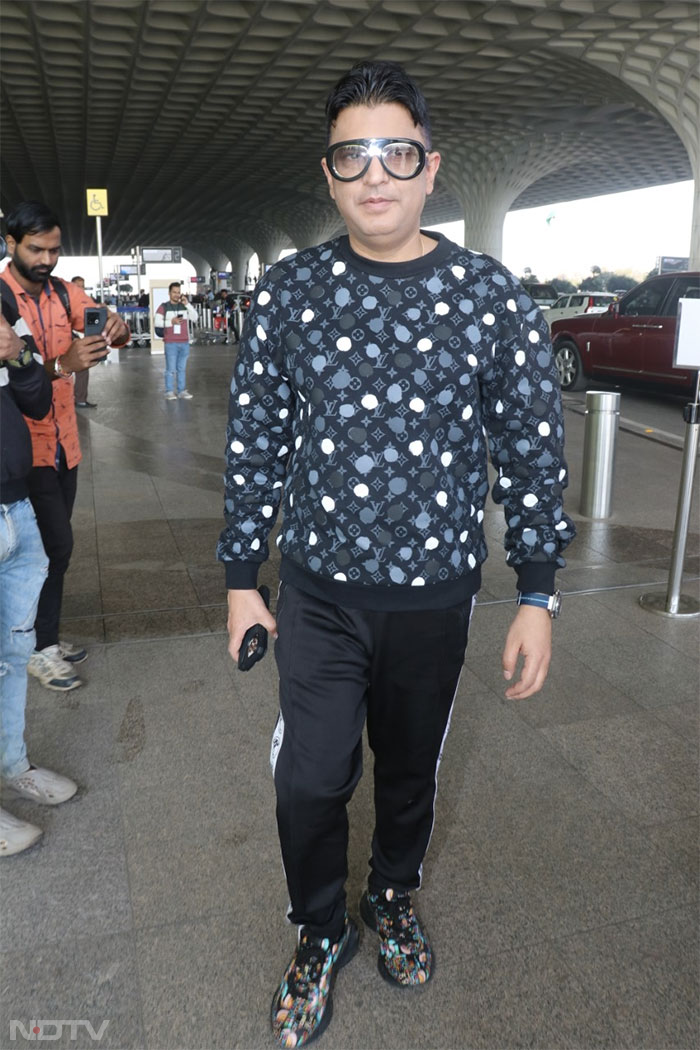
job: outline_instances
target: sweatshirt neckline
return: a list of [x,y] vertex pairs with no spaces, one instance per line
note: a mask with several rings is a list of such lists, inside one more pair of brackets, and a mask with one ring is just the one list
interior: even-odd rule
[[441,234],[433,231],[429,232],[421,229],[421,233],[437,242],[435,248],[425,255],[414,259],[398,262],[388,262],[371,259],[360,255],[354,251],[350,245],[348,234],[339,237],[339,254],[351,265],[362,272],[385,277],[408,277],[430,270],[444,262],[449,255],[452,246],[450,241]]

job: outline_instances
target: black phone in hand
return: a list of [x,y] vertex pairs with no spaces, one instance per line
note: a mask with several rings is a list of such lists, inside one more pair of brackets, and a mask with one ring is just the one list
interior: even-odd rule
[[[254,625],[245,633],[239,650],[238,661],[238,668],[242,671],[247,671],[265,656],[267,650],[268,632],[260,623]],[[269,588],[262,584],[258,589],[258,591],[269,610],[270,595]]]
[[108,312],[107,307],[102,306],[100,307],[86,307],[84,311],[84,336],[101,335],[106,325],[108,317]]

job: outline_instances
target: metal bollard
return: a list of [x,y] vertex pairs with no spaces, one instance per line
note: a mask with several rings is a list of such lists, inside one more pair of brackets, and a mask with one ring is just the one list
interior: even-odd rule
[[580,513],[586,517],[597,519],[610,517],[611,512],[615,451],[620,408],[620,394],[616,392],[586,391],[585,425]]

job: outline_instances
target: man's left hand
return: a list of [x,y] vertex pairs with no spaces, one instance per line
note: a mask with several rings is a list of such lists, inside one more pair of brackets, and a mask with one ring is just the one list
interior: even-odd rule
[[121,345],[128,341],[129,332],[127,327],[116,312],[109,311],[108,318],[102,334],[108,345]]
[[509,681],[514,675],[519,656],[524,657],[519,680],[505,691],[506,698],[518,700],[524,699],[536,693],[542,688],[548,672],[551,656],[551,640],[552,628],[550,615],[545,609],[521,605],[508,633],[502,657],[502,662],[504,678]]

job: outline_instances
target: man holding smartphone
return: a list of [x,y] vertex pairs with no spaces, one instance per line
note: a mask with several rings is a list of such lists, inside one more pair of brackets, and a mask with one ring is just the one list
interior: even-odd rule
[[[501,262],[421,229],[420,217],[441,163],[432,144],[428,105],[415,81],[395,62],[360,62],[333,88],[326,106],[328,140],[320,166],[349,234],[303,250],[274,265],[255,287],[232,379],[227,437],[226,522],[217,551],[227,570],[229,653],[237,660],[245,633],[257,622],[274,636],[281,708],[270,752],[277,799],[277,824],[290,903],[287,916],[298,927],[297,946],[272,1000],[271,1025],[277,1046],[300,1048],[318,1037],[330,1022],[335,975],[357,952],[358,930],[346,903],[348,804],[361,775],[364,725],[374,758],[375,821],[367,885],[359,904],[360,917],[377,938],[379,975],[393,986],[415,990],[431,981],[436,955],[413,903],[434,823],[438,769],[464,659],[472,609],[487,551],[482,519],[489,490],[488,456],[495,469],[492,499],[504,505],[506,555],[520,599],[500,656],[507,699],[521,701],[539,691],[546,679],[551,653],[551,618],[559,611],[554,574],[575,531],[561,504],[567,479],[559,389],[547,324],[531,298]],[[281,501],[281,583],[275,619],[254,587]],[[459,922],[460,900],[444,903]],[[409,1046],[426,1042],[406,1035]]]
[[129,330],[116,313],[109,313],[103,333],[82,338],[73,335],[84,330],[85,309],[99,306],[77,286],[51,277],[61,253],[61,231],[59,218],[42,202],[24,201],[11,210],[6,219],[8,249],[12,259],[0,278],[3,316],[21,337],[26,338],[42,360],[52,384],[51,411],[41,420],[26,419],[32,438],[33,464],[28,480],[29,495],[49,562],[48,574],[41,592],[36,619],[36,647],[27,669],[47,688],[66,692],[82,685],[74,666],[87,658],[86,649],[58,639],[64,579],[70,560],[73,544],[71,517],[77,486],[77,470],[81,455],[74,403],[74,374],[92,367],[106,356],[109,346],[123,346],[130,338]]
[[186,367],[190,349],[189,324],[197,321],[197,312],[190,304],[187,295],[182,294],[180,282],[172,282],[169,286],[169,299],[157,308],[154,323],[155,335],[164,340],[166,361],[165,376],[165,400],[185,399],[189,400],[193,396],[186,388]]

